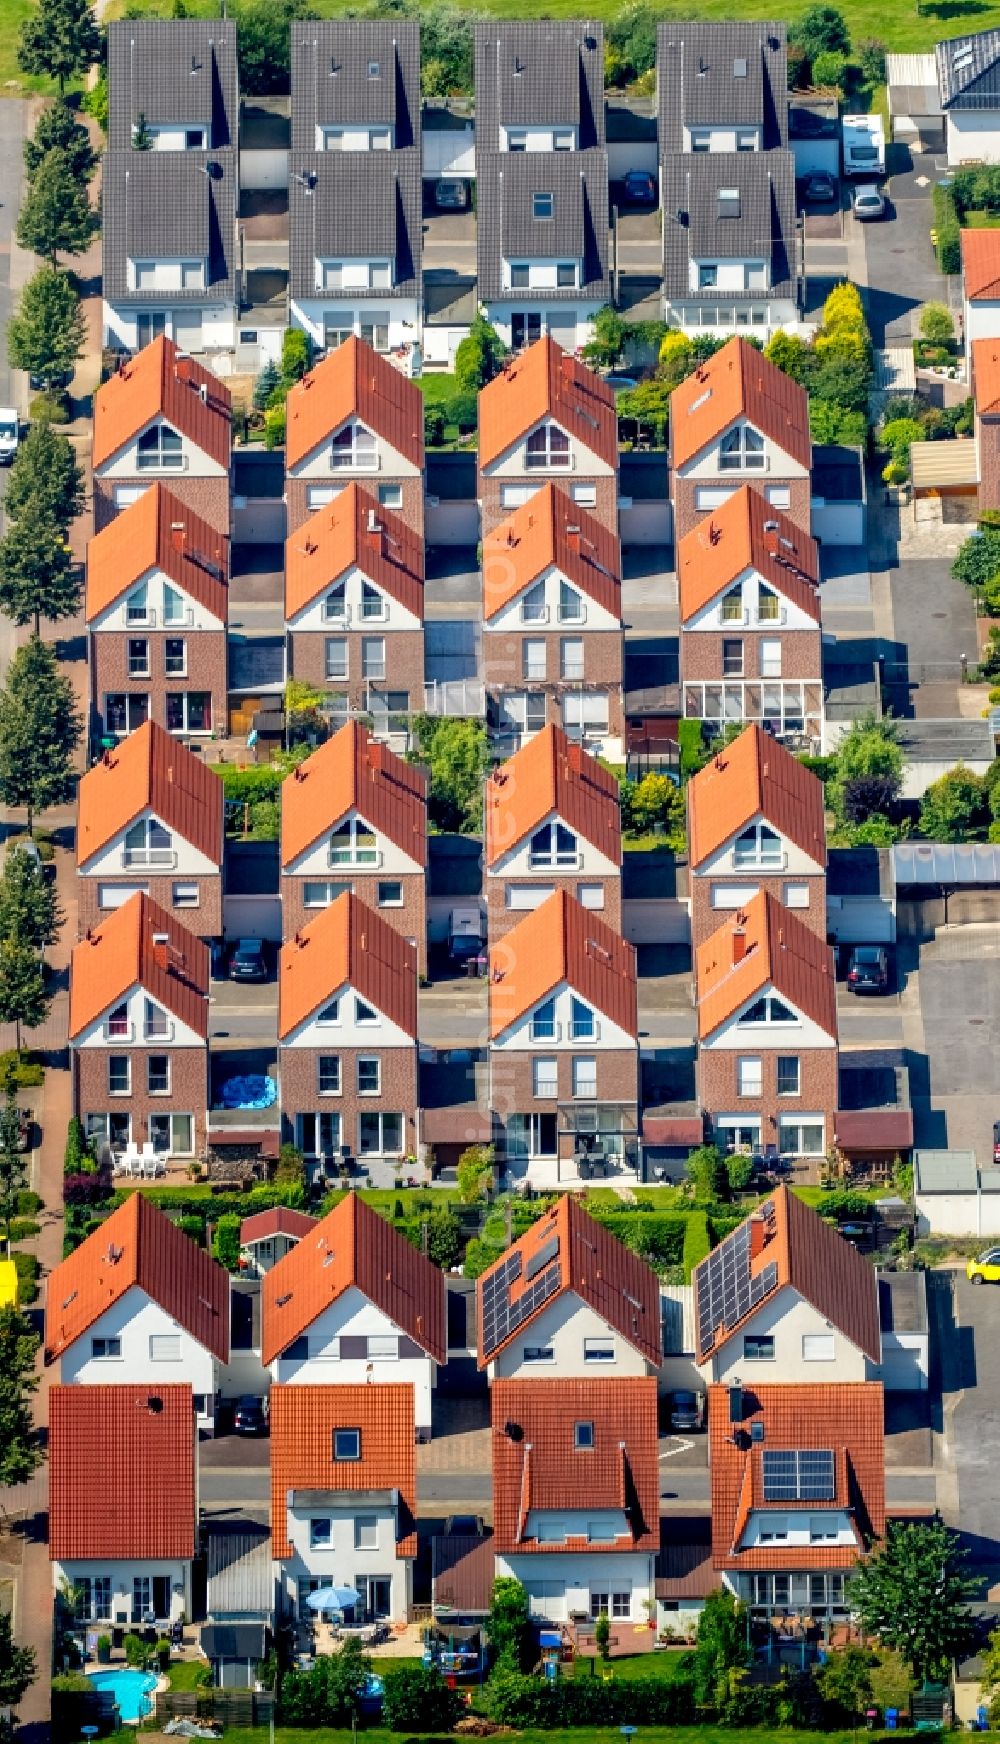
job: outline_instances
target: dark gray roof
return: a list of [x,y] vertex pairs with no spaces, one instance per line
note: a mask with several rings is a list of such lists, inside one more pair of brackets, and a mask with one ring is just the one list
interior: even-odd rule
[[789,103],[788,116],[788,133],[790,139],[811,139],[839,137],[840,129],[835,105],[831,105],[829,112],[819,107],[817,103]]
[[787,144],[787,86],[785,24],[770,22],[679,22],[660,23],[657,32],[659,147],[661,158],[684,149],[684,130],[692,126],[763,125],[763,150],[770,150]]
[[[586,152],[477,154],[477,247],[479,295],[485,302],[505,294],[502,283],[502,258],[582,260],[584,278],[579,288],[527,292],[521,298],[530,302],[556,300],[578,302],[582,296],[603,301],[609,296],[608,259],[608,175],[606,151],[594,149]],[[554,197],[553,219],[535,219],[532,214],[532,194],[550,191]]]
[[316,149],[315,129],[317,125],[393,124],[396,148],[420,147],[420,50],[419,25],[415,20],[397,19],[350,19],[296,21],[291,28],[292,148],[297,151]]
[[224,862],[224,889],[226,895],[271,896],[277,899],[280,887],[279,847],[277,842],[246,842],[230,838],[226,843]]
[[812,452],[811,493],[814,498],[821,497],[827,501],[861,501],[864,497],[864,478],[861,450],[843,445],[814,445]]
[[127,19],[108,24],[109,140],[110,149],[132,149],[132,127],[141,113],[149,124],[211,125],[210,145],[215,149],[235,144],[239,106],[237,66],[237,29],[235,23],[218,20]]
[[201,1629],[200,1642],[202,1651],[209,1661],[228,1660],[243,1660],[260,1661],[267,1656],[267,1628],[262,1624],[252,1623],[216,1625],[207,1624]]
[[995,28],[937,43],[935,50],[939,91],[942,107],[947,110],[984,111],[1000,108],[1000,30]]
[[[414,146],[403,151],[347,153],[292,152],[290,160],[289,211],[290,243],[290,292],[293,297],[316,297],[315,259],[394,257],[396,281],[390,290],[369,293],[377,300],[420,296],[421,199],[422,195],[420,152]],[[335,301],[338,293],[322,292],[325,302]],[[303,176],[313,184],[308,189],[298,177]],[[349,302],[356,293],[347,292],[342,300]]]
[[[661,171],[661,202],[663,210],[664,296],[675,301],[692,295],[688,262],[736,258],[769,260],[771,284],[766,291],[741,291],[740,300],[762,300],[794,293],[795,203],[794,162],[788,150],[774,152],[672,155],[663,160]],[[723,203],[719,190],[736,190],[739,197],[735,203]]]
[[581,149],[604,145],[604,52],[603,25],[590,21],[494,21],[478,23],[475,30],[476,154],[499,150],[501,126],[544,125],[571,125],[579,129],[578,142]]
[[274,1603],[274,1587],[272,1570],[270,1533],[266,1522],[246,1517],[226,1521],[213,1519],[206,1524],[207,1609],[210,1619],[232,1621],[236,1619],[263,1622],[272,1615]]
[[833,848],[828,851],[827,890],[830,896],[864,896],[869,897],[892,896],[892,877],[889,850],[868,846],[850,848]]
[[880,1274],[878,1282],[880,1322],[882,1332],[925,1334],[928,1329],[925,1273],[920,1272],[887,1272]]
[[[428,895],[441,897],[478,898],[482,892],[482,843],[480,838],[449,833],[428,836]],[[459,456],[446,455],[434,458],[448,460]],[[434,475],[435,483],[441,475],[436,467]],[[431,471],[428,467],[428,485],[431,489]]]
[[[140,305],[208,304],[235,300],[235,230],[237,203],[237,153],[228,148],[220,151],[162,152],[108,151],[103,164],[102,211],[104,296],[110,302]],[[128,286],[128,258],[137,259],[206,258],[209,266],[204,290],[135,290]]]

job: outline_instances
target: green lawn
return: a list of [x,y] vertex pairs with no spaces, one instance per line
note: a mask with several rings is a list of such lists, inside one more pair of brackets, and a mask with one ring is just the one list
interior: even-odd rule
[[965,212],[962,219],[963,228],[986,229],[1000,227],[1000,215],[981,210],[971,209]]
[[[613,1681],[644,1681],[653,1679],[671,1682],[680,1675],[689,1657],[686,1653],[671,1651],[646,1653],[611,1659],[606,1667],[588,1658],[579,1658],[573,1662],[572,1673],[577,1680],[592,1677],[609,1678]],[[644,1728],[641,1736],[647,1736]]]
[[[858,1736],[850,1731],[811,1732],[761,1728],[726,1728],[711,1726],[672,1727],[644,1727],[637,1734],[641,1744],[739,1744],[739,1739],[748,1739],[753,1744],[797,1744],[811,1737],[826,1744],[858,1744]],[[617,1739],[618,1727],[577,1728],[560,1731],[534,1730],[507,1733],[506,1737],[517,1740],[519,1744],[606,1744]],[[295,1729],[278,1726],[273,1735],[273,1744],[353,1744],[351,1731],[326,1728]],[[263,1730],[226,1727],[225,1744],[260,1744],[269,1735]],[[378,1728],[361,1734],[369,1744],[406,1744],[413,1734],[395,1734]],[[900,1733],[861,1732],[866,1744],[898,1744]]]
[[191,1691],[203,1687],[205,1674],[210,1668],[201,1660],[186,1660],[172,1663],[167,1674],[171,1691]]

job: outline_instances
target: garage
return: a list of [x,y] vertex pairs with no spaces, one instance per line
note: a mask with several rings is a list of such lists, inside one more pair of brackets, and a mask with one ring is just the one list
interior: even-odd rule
[[918,1235],[1000,1236],[1000,1169],[987,1174],[979,1170],[973,1150],[915,1150],[913,1154],[914,1192]]
[[863,546],[866,542],[866,504],[863,456],[860,449],[839,445],[817,445],[813,449],[811,513],[813,535],[821,545]]
[[837,945],[894,943],[896,932],[895,907],[891,854],[888,849],[864,847],[849,849],[830,849],[828,856],[827,881],[827,929],[830,940]]
[[257,938],[279,944],[282,937],[282,916],[279,889],[279,846],[277,842],[257,842],[228,840],[226,846],[224,870],[223,919],[225,938],[230,941],[241,938]]

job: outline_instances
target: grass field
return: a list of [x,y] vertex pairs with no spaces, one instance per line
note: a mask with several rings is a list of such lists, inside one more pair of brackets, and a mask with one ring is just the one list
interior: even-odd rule
[[208,1669],[206,1662],[195,1660],[185,1660],[172,1663],[167,1674],[171,1691],[191,1691],[202,1687],[205,1673]]
[[672,1651],[643,1653],[611,1660],[606,1668],[590,1658],[578,1658],[569,1669],[576,1680],[583,1680],[592,1677],[609,1677],[614,1681],[672,1681],[680,1675],[689,1658],[687,1654]]
[[[734,1730],[709,1725],[685,1727],[642,1727],[638,1735],[641,1744],[735,1744],[742,1739],[752,1744],[804,1744],[811,1738],[823,1744],[857,1744],[857,1735],[849,1731],[814,1732],[781,1730],[768,1728]],[[612,1744],[617,1738],[617,1727],[595,1729],[576,1728],[560,1731],[530,1730],[505,1734],[507,1738],[522,1744]],[[292,1729],[278,1726],[272,1736],[272,1744],[353,1744],[351,1731],[325,1728]],[[263,1744],[268,1731],[226,1727],[225,1744]],[[378,1729],[357,1734],[368,1744],[406,1744],[413,1734],[397,1734]],[[900,1733],[862,1732],[866,1744],[898,1744]]]

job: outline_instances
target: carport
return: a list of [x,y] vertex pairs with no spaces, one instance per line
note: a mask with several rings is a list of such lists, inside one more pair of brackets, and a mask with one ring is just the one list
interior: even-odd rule
[[913,518],[916,524],[965,524],[975,521],[978,504],[978,475],[977,444],[970,438],[955,438],[948,440],[913,443],[910,452]]
[[824,545],[864,546],[866,542],[866,501],[863,457],[860,449],[841,445],[818,445],[813,448],[811,484],[812,531],[818,542]]
[[895,886],[898,930],[905,936],[930,937],[940,926],[1000,922],[1000,844],[984,843],[935,844],[918,842],[897,843],[890,849],[893,882]]
[[915,1203],[918,1235],[941,1234],[960,1236],[1000,1236],[1000,1169],[985,1174],[978,1167],[972,1150],[915,1150],[913,1155]]
[[919,145],[919,149],[936,150],[944,147],[945,134],[935,54],[890,54],[886,56],[886,76],[891,135],[893,141]]

